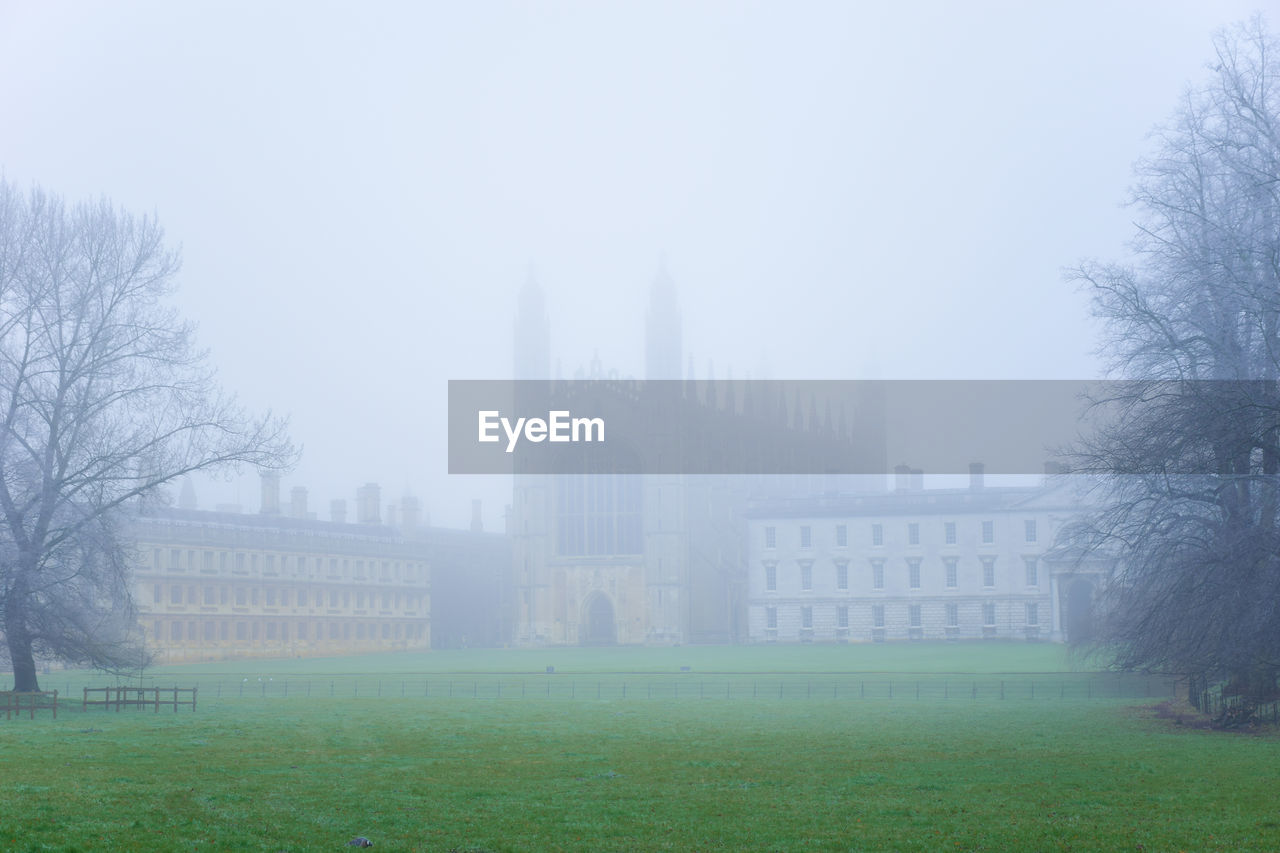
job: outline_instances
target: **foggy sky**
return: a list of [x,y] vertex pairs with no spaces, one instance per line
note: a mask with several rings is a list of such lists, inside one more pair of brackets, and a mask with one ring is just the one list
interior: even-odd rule
[[[325,3],[0,3],[0,167],[8,179],[78,199],[104,194],[136,213],[156,213],[185,258],[179,306],[198,326],[224,383],[252,407],[288,413],[305,457],[283,486],[308,485],[314,510],[377,480],[386,503],[412,488],[438,523],[465,525],[471,496],[484,497],[488,529],[496,529],[509,492],[502,480],[446,477],[446,380],[509,377],[515,297],[532,264],[552,311],[552,355],[568,376],[594,356],[624,374],[643,375],[643,321],[649,286],[664,257],[683,311],[685,345],[699,372],[775,378],[1089,378],[1100,374],[1087,302],[1060,273],[1083,257],[1122,258],[1133,212],[1119,207],[1150,126],[1170,115],[1185,84],[1201,78],[1213,30],[1249,16],[1250,3],[535,3],[329,4]],[[238,497],[247,510],[258,509],[256,478],[200,489],[201,507]]]

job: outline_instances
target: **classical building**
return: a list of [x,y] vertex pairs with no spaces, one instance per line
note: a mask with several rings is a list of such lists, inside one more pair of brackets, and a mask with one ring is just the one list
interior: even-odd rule
[[1099,562],[1082,563],[1054,542],[1059,532],[1084,506],[1077,485],[1068,478],[1049,478],[1039,487],[985,487],[981,464],[971,468],[969,488],[925,490],[920,476],[899,468],[894,492],[828,495],[756,502],[748,511],[749,640],[753,642],[854,642],[929,639],[995,638],[1064,641],[1089,631],[1092,602],[1111,567]]
[[[315,520],[306,510],[305,490],[295,489],[287,513],[280,510],[277,479],[264,477],[262,512],[206,511],[182,507],[146,507],[133,522],[138,560],[134,574],[135,598],[148,645],[161,663],[241,657],[309,656],[400,649],[428,649],[431,645],[430,554],[426,543],[380,521],[378,486],[370,484],[359,491],[357,524],[345,521],[345,502],[334,502],[331,521]],[[417,504],[405,507],[412,521]]]
[[[746,505],[753,494],[807,494],[814,487],[811,477],[775,477],[664,473],[639,475],[595,470],[538,475],[517,474],[507,524],[512,556],[505,616],[512,626],[511,642],[523,645],[731,643],[747,641]],[[700,426],[680,439],[707,442],[694,450],[700,459],[744,451],[719,444],[718,436],[735,436],[767,453],[785,444],[771,438],[803,432],[802,451],[846,440],[835,415],[812,400],[752,399],[749,384],[682,378],[681,321],[673,284],[663,271],[653,284],[646,321],[646,380],[667,380],[658,392],[663,402],[640,415],[653,420],[635,432],[651,436],[664,428],[668,408]],[[549,321],[541,289],[531,277],[520,294],[514,335],[515,379],[546,381],[553,399],[557,392],[592,395],[573,402],[615,424],[610,412],[625,411],[627,419],[635,419],[636,382],[595,366],[580,378],[595,380],[588,385],[549,379]]]

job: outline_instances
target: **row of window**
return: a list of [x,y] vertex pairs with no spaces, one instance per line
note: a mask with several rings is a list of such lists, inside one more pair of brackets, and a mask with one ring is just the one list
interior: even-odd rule
[[165,549],[155,548],[153,552],[153,570],[158,571],[182,571],[214,573],[265,574],[269,575],[282,574],[305,577],[331,577],[361,581],[426,580],[425,564],[386,560],[360,559],[267,553],[220,551],[170,548],[165,561]]
[[[946,603],[944,612],[945,626],[951,628],[959,628],[959,603]],[[908,604],[907,609],[908,625],[912,628],[923,628],[922,613],[922,604]],[[883,629],[886,624],[886,604],[872,604],[871,609],[872,627]],[[996,623],[996,606],[994,602],[982,603],[982,618],[984,627],[994,627]],[[1030,626],[1039,626],[1039,603],[1027,602],[1025,606],[1025,625]],[[813,629],[813,606],[805,605],[800,607],[800,628],[805,629]],[[846,605],[838,605],[835,610],[837,628],[848,628],[850,607]],[[775,631],[778,627],[778,607],[765,607],[766,629]]]
[[425,635],[426,627],[424,622],[404,623],[351,621],[307,622],[266,621],[262,620],[206,621],[155,620],[152,625],[152,641],[169,643],[239,641],[289,642],[291,638],[296,641],[325,640],[358,640],[421,640]]
[[[922,560],[917,558],[905,558],[908,587],[912,589],[922,589]],[[983,587],[996,587],[996,556],[980,557]],[[959,584],[959,558],[943,558],[945,587],[957,588]],[[885,589],[885,559],[873,559],[869,561],[871,570],[871,589]],[[801,591],[813,590],[813,561],[803,560],[797,562]],[[849,562],[837,559],[834,563],[835,573],[835,589],[840,590],[849,590]],[[1024,557],[1025,582],[1028,587],[1037,587],[1039,583],[1039,568],[1038,557]],[[765,591],[777,591],[777,563],[767,562],[765,566]]]
[[[811,525],[799,525],[799,548],[813,548],[813,531]],[[981,543],[986,544],[993,544],[995,540],[994,520],[983,520],[981,524]],[[947,544],[956,544],[958,540],[957,523],[953,521],[943,522],[943,541]],[[870,527],[871,541],[872,546],[884,546],[884,525],[880,523],[872,523]],[[920,522],[908,522],[906,528],[908,545],[920,545]],[[848,524],[836,524],[835,529],[835,547],[848,547]],[[1024,523],[1024,541],[1035,543],[1038,536],[1036,519],[1026,519]],[[773,549],[777,547],[777,526],[764,526],[764,548]]]
[[[382,610],[407,608],[415,611],[422,608],[426,596],[418,594],[403,594],[399,592],[369,592],[332,589],[328,590],[269,586],[260,588],[256,586],[205,585],[201,588],[191,585],[170,584],[169,588],[168,603],[172,605],[241,606],[350,608],[353,602],[356,610],[381,606]],[[164,604],[164,584],[153,584],[153,604]]]

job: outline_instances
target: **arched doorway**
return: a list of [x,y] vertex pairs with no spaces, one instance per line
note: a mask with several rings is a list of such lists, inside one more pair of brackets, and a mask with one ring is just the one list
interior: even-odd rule
[[600,592],[590,598],[585,607],[584,629],[581,635],[582,645],[613,645],[617,643],[617,632],[614,608],[608,597]]
[[1094,636],[1094,617],[1093,608],[1094,584],[1089,580],[1080,578],[1073,581],[1068,587],[1065,625],[1068,642],[1090,642]]

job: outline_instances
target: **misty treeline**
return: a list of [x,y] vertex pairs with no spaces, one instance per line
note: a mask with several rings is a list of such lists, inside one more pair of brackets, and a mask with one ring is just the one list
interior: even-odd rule
[[1105,323],[1103,350],[1120,389],[1106,401],[1117,418],[1079,449],[1073,467],[1102,477],[1105,507],[1075,531],[1089,546],[1116,559],[1117,570],[1103,604],[1102,637],[1126,668],[1180,673],[1197,689],[1219,681],[1245,711],[1275,696],[1280,668],[1280,226],[1280,45],[1260,17],[1216,35],[1206,82],[1186,89],[1172,118],[1153,132],[1154,151],[1136,165],[1134,265],[1087,263],[1072,273],[1092,294],[1095,312]]
[[37,660],[51,658],[118,671],[140,666],[147,661],[130,589],[132,550],[130,518],[160,487],[187,473],[229,465],[279,469],[295,457],[282,420],[270,416],[251,417],[217,387],[204,353],[195,347],[192,329],[168,303],[179,267],[179,255],[165,246],[163,231],[152,217],[137,218],[103,200],[74,204],[36,188],[25,191],[0,179],[0,627],[18,691],[38,691]]

